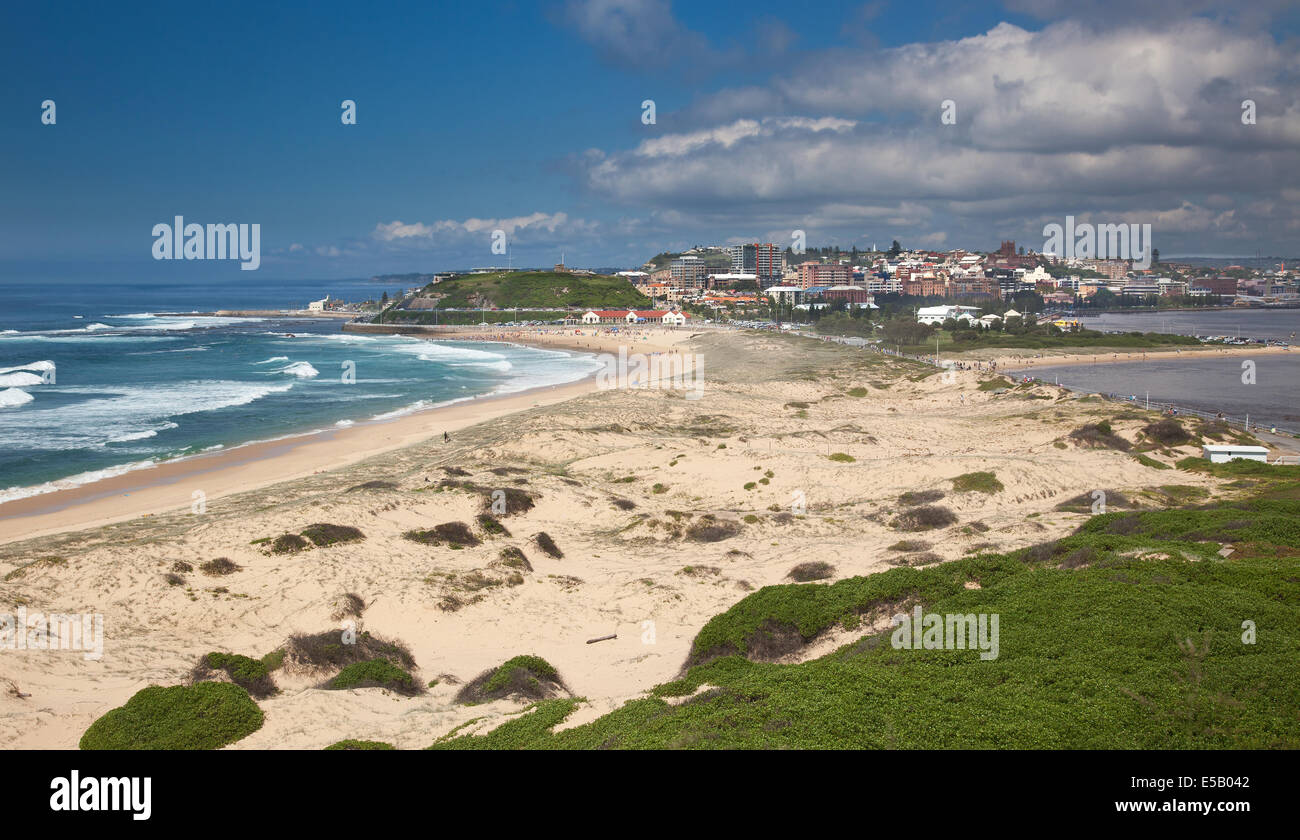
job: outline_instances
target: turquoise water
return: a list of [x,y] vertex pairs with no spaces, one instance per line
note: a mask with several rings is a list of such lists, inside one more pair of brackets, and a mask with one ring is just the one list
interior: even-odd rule
[[[589,354],[542,350],[501,343],[459,342],[341,333],[341,323],[305,320],[154,316],[151,312],[299,306],[325,292],[315,283],[299,297],[261,286],[221,291],[177,287],[138,289],[76,287],[76,294],[50,295],[51,290],[0,282],[0,502],[86,483],[165,460],[293,434],[397,416],[427,407],[581,379],[598,367]],[[334,293],[353,299],[378,295],[382,288],[334,285]]]

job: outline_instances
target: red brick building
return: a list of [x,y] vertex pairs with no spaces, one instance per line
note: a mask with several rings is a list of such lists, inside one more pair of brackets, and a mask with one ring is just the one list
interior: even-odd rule
[[796,284],[799,288],[806,289],[819,286],[849,285],[852,279],[852,270],[850,266],[837,264],[826,264],[814,262],[806,262],[798,266],[798,280]]

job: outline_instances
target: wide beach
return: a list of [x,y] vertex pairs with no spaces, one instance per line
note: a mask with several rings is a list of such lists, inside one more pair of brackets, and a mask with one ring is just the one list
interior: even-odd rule
[[[671,390],[596,390],[588,383],[425,413],[328,435],[134,490],[4,522],[0,592],[29,611],[102,613],[106,637],[102,660],[67,651],[6,651],[0,662],[0,746],[73,747],[89,723],[145,686],[185,683],[198,658],[213,650],[265,655],[295,636],[356,625],[409,647],[424,694],[404,699],[380,689],[325,690],[321,671],[286,666],[274,674],[281,692],[261,702],[266,724],[233,748],[317,748],[344,738],[365,738],[418,748],[449,732],[487,732],[524,708],[511,698],[468,707],[454,698],[462,685],[513,656],[533,653],[554,664],[572,695],[588,698],[562,726],[580,726],[678,674],[702,625],[758,587],[785,582],[800,563],[827,562],[833,579],[959,559],[971,551],[1016,549],[1069,533],[1081,516],[1057,505],[1105,486],[1140,497],[1169,482],[1166,474],[1120,452],[1079,447],[1068,434],[1088,421],[1114,416],[1114,407],[1045,385],[994,393],[976,371],[940,377],[931,367],[841,346],[771,333],[662,331],[641,334],[630,352],[690,352],[707,375],[699,400]],[[941,494],[960,523],[898,551],[901,493]],[[263,541],[318,523],[358,528],[363,540],[276,554]],[[454,521],[471,524],[476,544],[435,547],[402,535]],[[532,506],[499,517],[504,533],[475,528],[496,490],[525,493]],[[578,340],[583,350],[614,353],[630,344],[628,333],[575,336],[555,332],[550,342]],[[819,656],[880,626],[871,622],[853,631],[835,631],[790,661]],[[1003,486],[996,494],[953,491],[953,478],[987,471]],[[351,593],[365,606],[340,623],[338,603]],[[1146,419],[1114,419],[1116,432],[1132,436]],[[1217,486],[1213,478],[1189,474],[1179,480],[1192,488]],[[205,489],[206,509],[191,513],[191,489]],[[523,552],[527,563],[507,564],[507,547]]]

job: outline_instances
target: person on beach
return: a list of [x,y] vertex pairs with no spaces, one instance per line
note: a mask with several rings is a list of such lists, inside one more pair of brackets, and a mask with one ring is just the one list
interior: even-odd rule
[[449,437],[448,433],[444,430],[444,442],[449,442]]

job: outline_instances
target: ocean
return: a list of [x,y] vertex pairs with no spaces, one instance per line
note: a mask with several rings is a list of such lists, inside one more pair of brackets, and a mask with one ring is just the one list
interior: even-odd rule
[[[1076,389],[1135,396],[1138,401],[1165,402],[1240,419],[1249,414],[1251,423],[1300,433],[1300,346],[1287,354],[1262,355],[1252,360],[1248,354],[1228,357],[1208,355],[1170,361],[1154,361],[1053,367],[1039,366],[1023,372]],[[1193,312],[1110,314],[1084,320],[1089,329],[1174,333],[1187,335],[1236,337],[1290,342],[1300,326],[1300,309],[1240,309]],[[1244,383],[1242,361],[1254,362],[1254,383]]]
[[299,308],[327,294],[352,301],[378,297],[386,288],[366,281],[241,281],[216,287],[209,284],[91,284],[0,280],[0,502],[84,484],[167,460],[296,434],[388,418],[439,405],[583,379],[599,367],[591,355],[497,343],[442,341],[342,333],[340,321],[277,318],[157,317],[158,312]]

